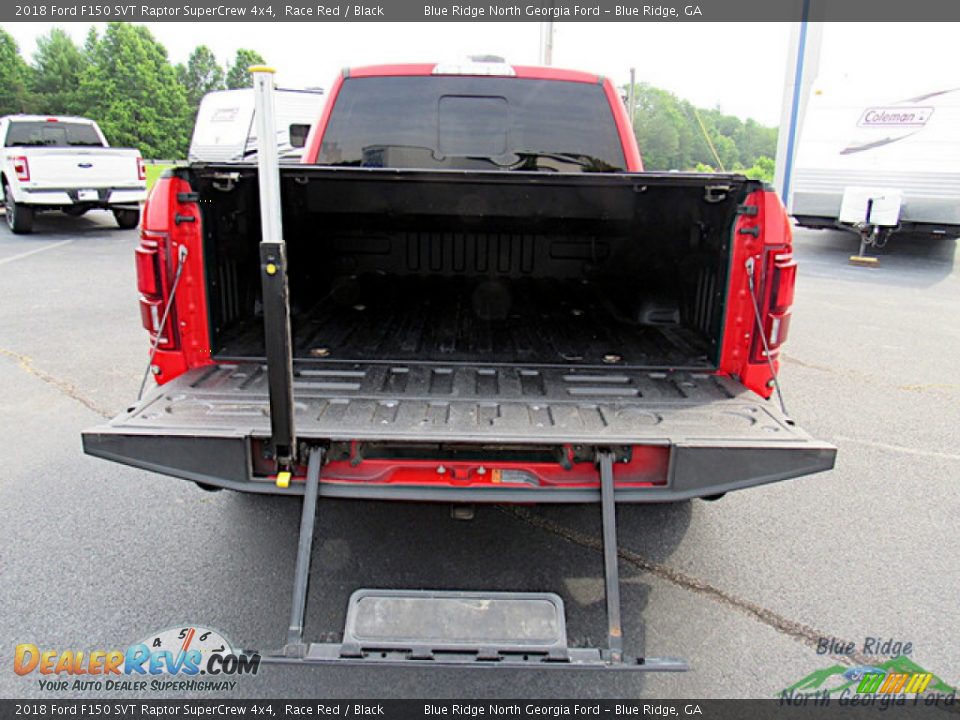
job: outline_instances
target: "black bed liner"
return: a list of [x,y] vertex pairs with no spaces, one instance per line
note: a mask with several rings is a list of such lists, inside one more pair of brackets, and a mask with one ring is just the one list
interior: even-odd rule
[[[430,364],[311,363],[295,367],[294,391],[298,432],[302,439],[541,443],[663,443],[693,440],[754,440],[790,442],[807,438],[773,407],[728,378],[706,374],[523,367],[470,367]],[[270,435],[266,366],[249,363],[235,365],[223,364],[189,372],[162,387],[128,414],[110,424],[115,428],[180,434],[228,431],[263,437]]]
[[[617,489],[618,502],[658,502],[710,495],[827,470],[834,465],[835,448],[811,438],[776,409],[732,379],[704,373],[521,366],[464,366],[429,363],[413,364],[312,362],[295,364],[294,403],[298,439],[313,446],[345,441],[388,444],[459,443],[481,448],[579,445],[590,449],[626,445],[650,445],[670,448],[670,463],[665,486]],[[84,449],[89,454],[206,484],[250,492],[297,494],[304,492],[300,481],[283,490],[253,469],[254,445],[271,437],[267,375],[262,363],[219,364],[189,372],[159,388],[125,414],[84,433]],[[321,482],[320,494],[343,497],[464,502],[597,502],[600,490],[592,488],[423,487],[399,484]]]
[[[713,175],[398,171],[370,168],[300,167],[281,170],[282,210],[294,358],[309,358],[317,351],[334,360],[459,362],[477,364],[520,363],[595,366],[614,354],[623,366],[638,368],[716,370],[723,326],[730,243],[741,203],[758,185],[739,176]],[[262,240],[256,214],[257,177],[250,167],[192,166],[187,176],[201,198],[213,358],[233,362],[263,361],[266,353],[258,246]]]
[[[614,363],[624,367],[711,369],[715,347],[696,332],[680,325],[644,326],[616,316],[616,310],[600,288],[588,283],[530,278],[510,285],[488,285],[493,303],[503,303],[503,313],[497,317],[498,307],[479,315],[474,307],[485,286],[452,278],[405,278],[359,282],[345,294],[347,299],[327,296],[309,311],[293,315],[294,356],[300,358],[323,357],[348,361],[412,362],[427,357],[474,365],[481,356],[489,364],[565,364],[591,366]],[[226,361],[242,361],[257,357],[263,346],[263,321],[237,329],[223,344],[217,358]]]

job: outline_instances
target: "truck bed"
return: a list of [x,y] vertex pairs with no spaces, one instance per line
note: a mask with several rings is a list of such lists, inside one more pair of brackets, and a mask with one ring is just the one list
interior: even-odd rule
[[[618,501],[655,502],[710,495],[830,469],[836,450],[805,435],[774,407],[719,370],[732,246],[738,216],[758,210],[744,203],[758,185],[735,175],[427,171],[303,166],[281,170],[281,194],[292,339],[292,403],[296,442],[327,448],[319,491],[344,497],[501,502],[596,502],[599,498],[598,453],[618,453],[614,473]],[[86,453],[210,485],[252,492],[302,494],[306,468],[290,467],[294,480],[278,482],[265,361],[263,272],[256,172],[249,166],[197,165],[180,172],[199,197],[212,364],[171,379],[122,416],[83,435]]]
[[[496,287],[490,293],[502,292],[510,309],[497,318],[475,310],[477,287],[456,278],[399,278],[379,277],[356,283],[349,305],[328,295],[308,311],[293,315],[294,355],[299,358],[326,358],[355,361],[414,362],[424,357],[441,358],[449,362],[474,364],[479,357],[492,364],[544,364],[567,363],[580,366],[614,365],[654,368],[665,364],[673,368],[710,369],[713,349],[702,334],[681,325],[643,326],[619,316],[612,302],[596,284],[535,278]],[[263,352],[263,322],[253,322],[235,329],[223,342],[218,357],[223,360],[248,360]]]
[[[457,171],[449,172],[303,166],[282,169],[283,231],[286,244],[294,357],[366,362],[435,362],[601,366],[612,361],[622,368],[714,370],[718,364],[733,227],[742,202],[756,186],[741,176]],[[265,357],[259,252],[260,230],[256,215],[257,177],[248,166],[197,165],[185,174],[201,199],[213,358],[230,362],[262,361]]]

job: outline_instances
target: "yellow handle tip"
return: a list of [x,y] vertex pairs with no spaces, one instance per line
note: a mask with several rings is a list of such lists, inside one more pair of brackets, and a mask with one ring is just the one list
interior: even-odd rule
[[250,73],[255,73],[259,72],[275,74],[276,72],[275,68],[265,65],[252,65],[247,68]]
[[289,487],[291,478],[291,473],[288,471],[282,471],[277,474],[275,483],[278,488],[285,489]]

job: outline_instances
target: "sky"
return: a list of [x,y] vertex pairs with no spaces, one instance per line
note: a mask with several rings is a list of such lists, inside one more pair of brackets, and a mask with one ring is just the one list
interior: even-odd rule
[[[637,79],[661,87],[701,107],[716,108],[742,118],[751,117],[766,125],[777,125],[780,120],[791,23],[622,23],[555,23],[554,65],[609,75],[618,85],[628,82],[630,67],[636,68]],[[155,37],[166,46],[172,62],[185,62],[194,46],[206,43],[225,64],[240,46],[255,49],[277,68],[280,87],[328,87],[341,67],[392,62],[435,62],[461,59],[470,54],[497,54],[516,64],[538,64],[540,29],[538,22],[508,23],[165,23],[147,23]],[[960,87],[960,64],[955,53],[960,23],[834,23],[825,25],[820,62],[821,75],[864,77],[881,88],[888,82],[952,83]],[[3,27],[16,38],[26,58],[32,56],[37,38],[51,29],[47,23],[8,23]],[[62,27],[81,43],[92,23],[62,23]]]

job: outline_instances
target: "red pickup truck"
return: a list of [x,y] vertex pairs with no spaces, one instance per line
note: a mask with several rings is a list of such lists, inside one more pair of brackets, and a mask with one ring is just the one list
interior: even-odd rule
[[835,448],[808,436],[771,401],[779,354],[788,332],[795,279],[789,220],[773,190],[737,174],[645,173],[625,107],[610,80],[587,73],[491,63],[400,65],[351,69],[338,76],[299,165],[281,167],[278,180],[283,240],[269,248],[261,228],[261,192],[256,165],[199,163],[169,171],[156,185],[145,208],[136,263],[143,323],[156,349],[151,367],[158,386],[111,422],[83,433],[84,450],[91,455],[194,481],[205,488],[281,494],[310,494],[309,459],[320,496],[454,502],[661,502],[703,497],[828,470],[834,465]]

